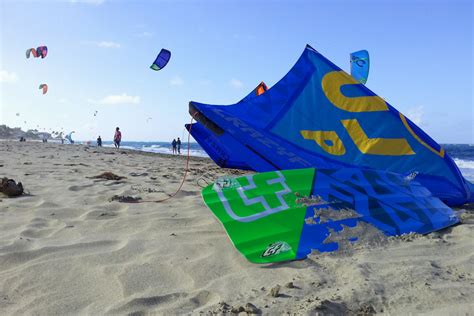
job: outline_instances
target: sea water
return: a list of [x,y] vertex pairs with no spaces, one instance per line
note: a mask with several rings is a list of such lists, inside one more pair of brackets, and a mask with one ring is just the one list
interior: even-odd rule
[[[167,154],[173,154],[172,149],[171,143],[167,142],[150,142],[128,141],[122,141],[120,148],[149,152]],[[209,157],[199,144],[194,142],[189,144],[190,155],[200,157]],[[181,149],[181,155],[187,155],[188,146],[188,142],[182,142]],[[113,142],[109,141],[104,141],[103,144],[104,147],[114,147]]]

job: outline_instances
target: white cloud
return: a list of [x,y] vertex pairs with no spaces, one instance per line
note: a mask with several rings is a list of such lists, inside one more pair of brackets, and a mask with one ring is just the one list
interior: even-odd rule
[[414,123],[418,125],[422,124],[423,120],[423,116],[424,112],[423,110],[423,106],[416,106],[418,107],[414,107],[407,110],[407,114],[406,116]]
[[140,97],[138,96],[130,96],[125,93],[124,93],[120,95],[110,95],[105,97],[98,101],[91,100],[87,100],[92,103],[96,103],[104,105],[108,105],[129,104],[139,104],[140,102]]
[[102,42],[98,42],[94,43],[99,47],[104,48],[120,48],[121,46],[120,44],[115,42],[109,41],[100,41]]
[[148,38],[153,36],[153,33],[145,31],[144,32],[138,33],[137,36],[140,37],[144,38]]
[[243,87],[243,83],[239,80],[234,78],[232,80],[231,78],[230,84],[232,87],[237,88],[241,88]]
[[170,81],[170,85],[176,86],[180,86],[184,84],[184,82],[182,78],[178,76],[173,77]]
[[0,70],[0,82],[3,83],[14,83],[18,81],[18,76],[17,74],[13,72],[9,72],[5,70]]
[[78,3],[90,4],[95,5],[100,5],[104,3],[106,1],[104,0],[69,0],[69,2],[73,4]]

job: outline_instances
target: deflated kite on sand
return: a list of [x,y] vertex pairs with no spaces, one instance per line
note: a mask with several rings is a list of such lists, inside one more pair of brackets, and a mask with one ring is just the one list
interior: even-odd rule
[[[341,242],[356,242],[359,237],[358,225],[368,225],[389,236],[413,232],[424,234],[458,223],[459,219],[449,207],[474,202],[474,186],[465,179],[452,159],[441,146],[401,113],[362,84],[367,74],[356,80],[308,45],[297,62],[284,78],[262,94],[246,98],[235,104],[226,106],[189,102],[189,112],[198,123],[186,127],[218,166],[268,172],[239,178],[227,178],[205,188],[202,193],[205,202],[223,224],[235,246],[251,261],[261,263],[303,258],[313,250],[324,252],[337,250]],[[314,196],[318,203],[309,206],[296,202],[302,195],[306,201]],[[368,65],[368,55],[352,59],[354,64]]]

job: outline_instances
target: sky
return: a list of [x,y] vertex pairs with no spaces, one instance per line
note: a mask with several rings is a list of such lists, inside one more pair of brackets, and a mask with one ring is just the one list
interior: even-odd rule
[[[77,140],[95,140],[99,134],[105,140],[111,140],[116,126],[120,126],[124,141],[166,141],[184,135],[184,124],[189,123],[188,104],[190,100],[212,104],[232,104],[243,98],[262,80],[270,87],[287,74],[308,43],[341,68],[349,72],[349,52],[367,48],[371,57],[371,68],[367,86],[416,123],[439,143],[474,143],[473,36],[474,5],[469,0],[357,1],[327,0],[231,1],[206,0],[184,1],[66,0],[46,1],[0,0],[0,124],[28,129],[74,132]],[[168,48],[172,54],[170,62],[163,70],[156,72],[149,68],[161,48]],[[25,58],[26,48],[48,45],[48,55],[45,59]],[[50,91],[44,96],[38,88],[40,83],[47,83]]]

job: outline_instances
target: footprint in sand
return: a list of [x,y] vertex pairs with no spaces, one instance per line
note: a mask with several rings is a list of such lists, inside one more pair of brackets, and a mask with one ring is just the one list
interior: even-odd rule
[[89,187],[91,187],[95,184],[87,184],[83,185],[78,185],[80,186],[76,185],[70,186],[69,185],[68,190],[75,192],[83,190]]
[[20,233],[20,236],[26,238],[42,238],[50,236],[61,229],[63,227],[58,227],[59,221],[54,219],[50,220],[42,218],[34,218],[27,227],[27,228]]
[[160,305],[168,305],[174,303],[179,300],[187,297],[189,294],[182,292],[177,292],[179,293],[174,293],[156,296],[137,298],[133,299],[124,305],[109,312],[113,314],[140,314],[150,309],[155,308]]
[[220,301],[220,296],[214,293],[210,292],[206,290],[202,290],[195,295],[191,298],[190,297],[189,302],[191,306],[189,306],[190,310],[188,311],[191,311],[197,308],[208,306],[216,304]]
[[99,220],[107,220],[112,219],[118,216],[119,215],[117,212],[111,211],[92,211],[88,213],[87,212],[86,219]]

